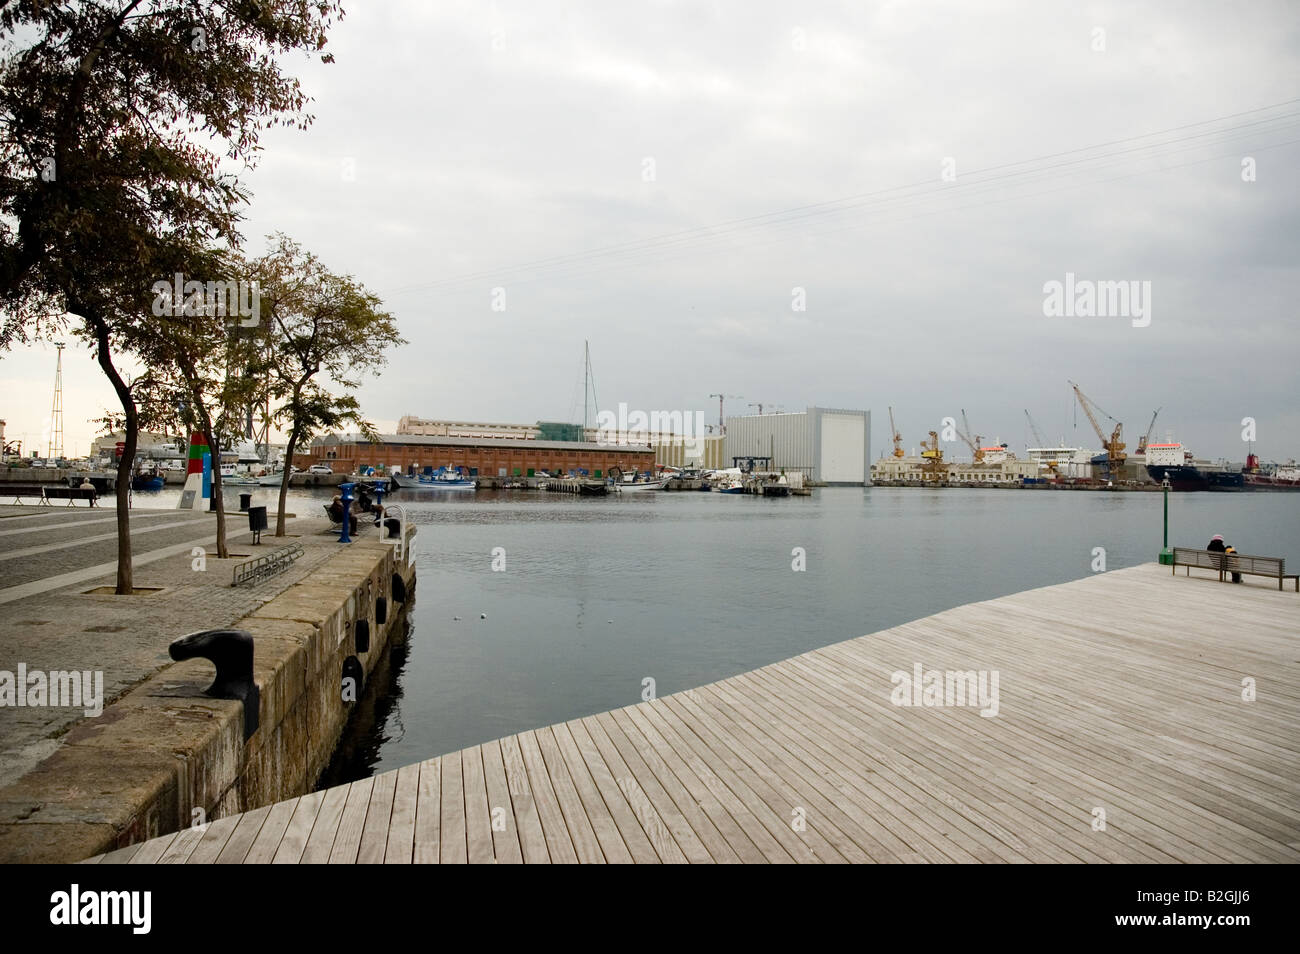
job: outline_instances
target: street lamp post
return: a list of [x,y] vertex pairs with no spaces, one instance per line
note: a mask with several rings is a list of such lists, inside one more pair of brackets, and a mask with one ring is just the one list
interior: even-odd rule
[[1159,556],[1159,564],[1164,565],[1173,565],[1173,554],[1168,543],[1169,513],[1168,502],[1169,498],[1170,482],[1167,476],[1162,480],[1163,510],[1163,546]]

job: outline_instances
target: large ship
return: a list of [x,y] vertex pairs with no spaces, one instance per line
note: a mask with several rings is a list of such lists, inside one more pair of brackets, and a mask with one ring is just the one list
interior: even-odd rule
[[1246,483],[1242,469],[1235,469],[1226,462],[1213,462],[1196,460],[1191,452],[1178,442],[1150,443],[1145,445],[1145,463],[1150,477],[1157,483],[1169,482],[1171,489],[1178,491],[1235,491],[1245,489]]
[[1300,490],[1300,468],[1294,459],[1285,464],[1261,464],[1257,456],[1251,453],[1247,459],[1247,464],[1244,476],[1246,488],[1252,490]]

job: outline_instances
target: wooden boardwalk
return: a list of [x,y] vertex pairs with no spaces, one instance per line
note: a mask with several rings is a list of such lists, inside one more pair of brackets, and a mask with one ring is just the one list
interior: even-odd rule
[[[961,607],[662,699],[530,731],[88,859],[104,863],[879,862],[1300,862],[1300,600],[1261,581],[1235,586],[1151,564]],[[903,707],[891,703],[892,672],[924,669],[998,672],[998,713],[984,718],[976,707]],[[1242,700],[1246,679],[1255,680],[1257,699]]]

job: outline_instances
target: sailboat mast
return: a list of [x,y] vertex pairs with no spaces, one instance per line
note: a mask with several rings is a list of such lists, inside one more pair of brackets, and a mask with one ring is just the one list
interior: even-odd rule
[[589,341],[584,340],[584,410],[583,433],[583,440],[586,441],[586,433],[588,420],[587,413],[589,404],[588,395],[588,384],[590,368]]

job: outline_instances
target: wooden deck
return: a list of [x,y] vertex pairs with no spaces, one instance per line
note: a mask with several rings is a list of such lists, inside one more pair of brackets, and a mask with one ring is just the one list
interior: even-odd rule
[[[885,862],[1300,862],[1300,599],[1259,581],[1236,586],[1152,564],[962,607],[662,699],[518,734],[87,860],[106,863]],[[987,718],[971,707],[902,707],[891,704],[891,672],[924,669],[998,671],[999,713]],[[1258,698],[1243,702],[1243,679],[1255,679]]]

